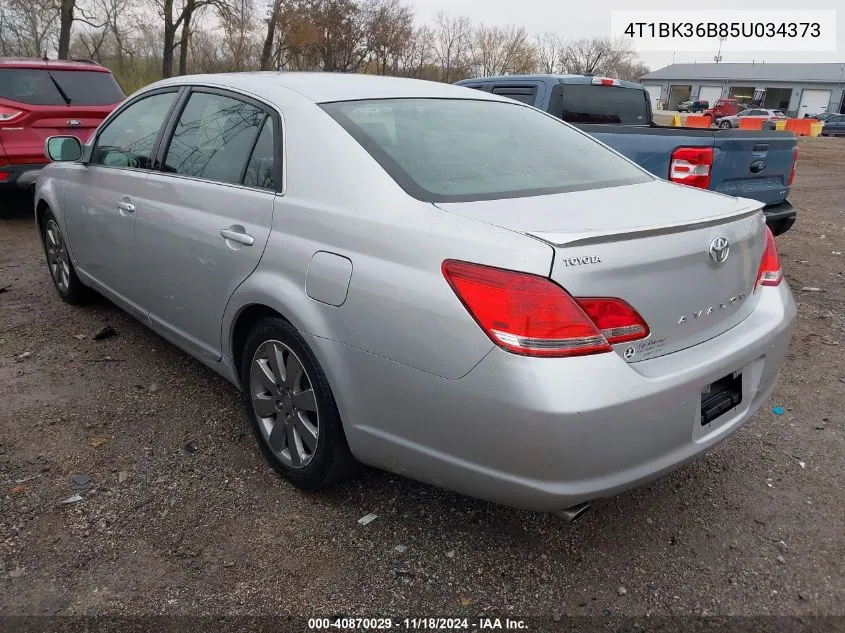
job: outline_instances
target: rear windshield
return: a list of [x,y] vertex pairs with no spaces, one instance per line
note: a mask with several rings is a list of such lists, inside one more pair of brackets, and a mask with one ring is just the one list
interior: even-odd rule
[[589,84],[561,84],[558,89],[562,92],[560,115],[565,121],[573,123],[594,124],[647,125],[650,124],[647,107],[647,102],[643,90],[611,86],[601,86]]
[[653,179],[635,165],[606,148],[591,137],[535,109],[515,103],[462,99],[386,99],[379,100],[335,102],[322,105],[323,109],[350,133],[411,196],[427,202],[455,202],[531,196],[646,182]]
[[110,73],[83,70],[0,69],[0,97],[31,105],[103,105],[112,104],[122,100],[126,96]]

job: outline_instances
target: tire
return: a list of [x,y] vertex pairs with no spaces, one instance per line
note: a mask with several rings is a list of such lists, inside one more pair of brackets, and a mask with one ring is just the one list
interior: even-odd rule
[[719,124],[719,128],[722,129],[728,129],[732,128],[731,122],[727,121],[721,121]]
[[92,290],[82,284],[77,275],[66,246],[66,241],[52,211],[48,209],[44,216],[41,228],[41,239],[47,261],[48,270],[55,289],[62,300],[71,305],[83,305],[90,302],[94,294]]
[[242,357],[241,374],[245,406],[253,431],[265,457],[275,469],[299,489],[306,491],[318,490],[348,478],[356,472],[357,465],[349,449],[335,401],[326,376],[317,359],[297,330],[287,321],[279,317],[269,317],[258,322],[247,337]]

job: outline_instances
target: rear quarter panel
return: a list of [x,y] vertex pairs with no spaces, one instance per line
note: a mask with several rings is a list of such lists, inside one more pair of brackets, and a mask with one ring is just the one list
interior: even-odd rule
[[[262,304],[277,310],[303,333],[340,342],[369,353],[446,379],[457,379],[469,372],[494,346],[463,307],[443,277],[440,266],[445,258],[456,258],[548,276],[553,249],[538,240],[472,219],[463,218],[409,197],[351,136],[314,104],[292,100],[282,108],[285,121],[286,191],[276,199],[271,235],[258,269],[237,289],[229,303],[223,325],[223,353],[232,357],[231,338],[236,316],[249,305]],[[353,262],[346,301],[338,307],[312,299],[305,292],[309,266],[317,251],[339,255]],[[331,381],[333,372],[352,371],[356,368],[325,367]]]

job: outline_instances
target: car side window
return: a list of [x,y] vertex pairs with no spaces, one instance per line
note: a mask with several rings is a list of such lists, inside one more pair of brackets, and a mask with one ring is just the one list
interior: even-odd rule
[[243,185],[265,189],[275,189],[275,147],[273,119],[267,116],[246,168],[243,181]]
[[226,183],[240,184],[244,169],[265,115],[264,111],[255,106],[230,97],[212,93],[194,92],[189,98],[174,129],[164,161],[162,171]]
[[112,119],[98,136],[91,158],[91,164],[115,167],[125,167],[143,169],[151,169],[152,153],[156,138],[178,94],[174,92],[159,93],[142,98],[128,106]]

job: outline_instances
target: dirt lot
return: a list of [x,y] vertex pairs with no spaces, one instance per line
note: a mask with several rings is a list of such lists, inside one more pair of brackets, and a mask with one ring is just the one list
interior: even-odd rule
[[[554,623],[567,616],[666,615],[845,615],[845,306],[845,138],[801,140],[799,173],[791,200],[801,209],[799,223],[778,241],[786,274],[800,308],[790,356],[771,400],[748,424],[706,456],[644,488],[599,503],[571,527],[552,517],[495,506],[380,472],[368,472],[353,482],[315,496],[300,493],[275,475],[259,455],[234,388],[106,302],[82,310],[63,304],[54,293],[25,200],[9,203],[0,220],[0,288],[0,338],[0,616],[27,614],[180,614],[373,615],[377,614],[533,616],[535,623]],[[91,335],[110,324],[119,335],[95,342]],[[88,490],[73,489],[77,474],[89,477]],[[379,518],[365,527],[356,521],[370,511]],[[59,504],[78,492],[84,498],[76,504]]]

